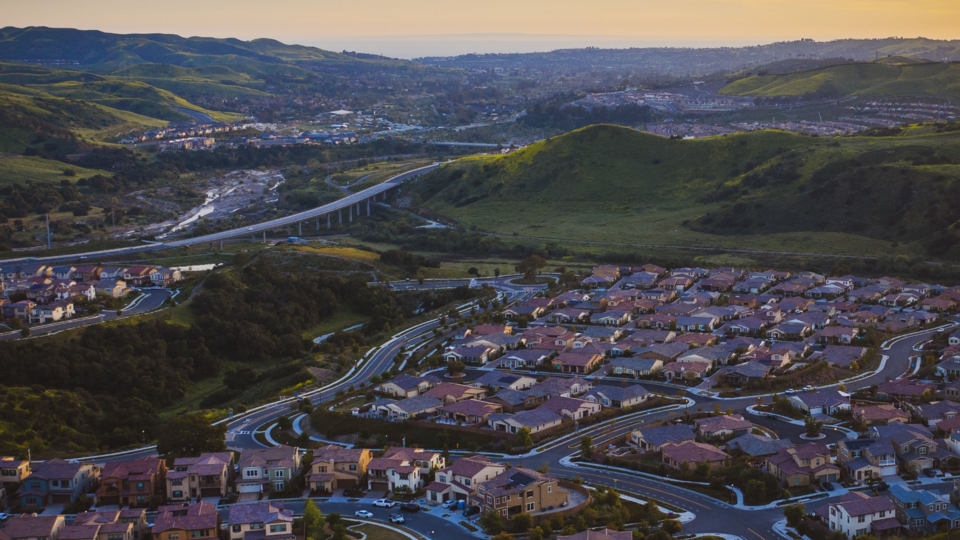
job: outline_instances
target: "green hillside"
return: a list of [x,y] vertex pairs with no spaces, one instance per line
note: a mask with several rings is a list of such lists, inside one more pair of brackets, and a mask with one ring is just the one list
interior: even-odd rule
[[960,97],[960,63],[911,63],[910,59],[902,58],[897,61],[888,58],[886,62],[868,62],[837,65],[791,73],[756,75],[734,81],[722,89],[720,93],[738,96],[765,97],[785,97],[837,98],[856,96],[865,98],[914,97],[920,96],[954,98]]
[[[672,140],[620,127],[601,124],[549,139],[505,156],[464,159],[444,167],[421,180],[413,189],[426,207],[463,225],[497,233],[574,240],[874,255],[905,253],[945,256],[957,239],[952,226],[960,217],[960,141],[960,132],[936,133],[933,128],[910,129],[895,137],[814,138],[781,132],[755,132],[696,140]],[[949,252],[949,258],[960,258],[959,248]]]

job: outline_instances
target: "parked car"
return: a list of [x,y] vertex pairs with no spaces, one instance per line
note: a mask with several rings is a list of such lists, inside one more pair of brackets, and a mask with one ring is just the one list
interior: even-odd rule
[[932,468],[928,468],[923,470],[923,474],[928,477],[933,478],[937,476],[937,470]]
[[374,515],[370,512],[365,510],[360,510],[355,512],[355,516],[357,517],[366,518],[372,518],[373,516]]
[[389,521],[392,523],[405,523],[405,519],[403,515],[399,514],[391,514],[389,517]]
[[457,505],[458,501],[455,499],[450,499],[452,500],[445,501],[441,506],[445,508],[452,508]]
[[470,506],[464,510],[463,514],[465,517],[469,517],[480,513],[480,507],[478,506]]
[[797,390],[791,388],[784,391],[784,394],[793,394],[797,392]]
[[416,512],[420,511],[420,507],[416,504],[412,503],[405,503],[400,506],[400,510],[406,512]]
[[830,482],[823,482],[822,485],[823,489],[827,491],[833,491],[834,487]]
[[375,501],[374,501],[373,505],[377,507],[389,508],[393,508],[397,503],[393,501],[385,499],[380,499]]
[[880,491],[884,491],[889,489],[889,485],[884,482],[880,482],[874,485],[874,489],[879,492]]

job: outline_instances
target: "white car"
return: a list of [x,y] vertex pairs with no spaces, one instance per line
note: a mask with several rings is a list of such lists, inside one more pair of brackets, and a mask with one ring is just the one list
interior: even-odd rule
[[797,392],[796,390],[791,388],[784,391],[784,394],[793,394]]
[[355,516],[357,517],[366,518],[372,518],[373,516],[374,515],[370,512],[365,510],[360,510],[355,512]]
[[457,505],[458,501],[455,499],[450,499],[452,500],[445,501],[442,505],[442,507],[447,508],[451,508]]
[[380,499],[375,501],[374,501],[373,505],[377,507],[390,508],[394,507],[397,503],[393,501],[385,499]]
[[392,523],[405,523],[405,517],[399,514],[391,514],[388,520]]

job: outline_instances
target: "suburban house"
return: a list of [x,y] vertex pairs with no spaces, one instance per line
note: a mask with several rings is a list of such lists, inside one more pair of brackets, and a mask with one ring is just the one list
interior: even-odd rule
[[506,470],[506,466],[494,462],[485,456],[467,456],[457,460],[449,466],[436,472],[434,481],[426,487],[426,499],[431,502],[442,502],[453,499],[458,500],[469,500],[470,496],[476,494],[480,483],[490,480]]
[[871,497],[861,492],[850,492],[842,497],[841,502],[828,504],[828,523],[831,531],[838,531],[850,539],[870,534],[878,537],[882,536],[892,529],[899,530],[900,524],[896,517],[896,506],[890,498],[883,496]]
[[217,540],[221,526],[221,518],[215,504],[202,501],[193,505],[180,504],[160,506],[152,528],[152,539],[157,540]]
[[504,409],[502,405],[488,401],[474,400],[467,400],[440,407],[437,411],[449,420],[467,425],[480,424],[486,425],[489,417],[493,414],[502,413]]
[[551,393],[539,385],[537,385],[526,391],[503,390],[494,395],[484,400],[502,406],[504,413],[515,413],[519,411],[531,409],[536,407],[543,403],[551,397]]
[[368,465],[368,489],[372,490],[392,492],[396,490],[414,493],[421,487],[422,482],[421,473],[421,468],[410,459],[398,458],[381,458],[372,458]]
[[229,540],[291,540],[295,538],[293,530],[294,520],[293,511],[283,509],[283,502],[255,502],[257,503],[236,504],[228,507],[227,514],[229,524],[228,535]]
[[900,464],[901,471],[907,471],[918,473],[923,470],[940,466],[941,461],[953,457],[952,453],[938,446],[930,429],[920,424],[904,424],[900,422],[893,422],[885,426],[874,426],[869,429],[870,438],[886,438],[891,442]]
[[899,422],[904,423],[909,422],[912,416],[910,413],[901,410],[891,404],[883,404],[879,405],[872,405],[861,407],[856,407],[853,412],[854,418],[866,425],[884,425],[893,422]]
[[168,501],[177,502],[185,502],[192,499],[207,497],[225,497],[233,471],[233,452],[204,453],[197,457],[181,457],[176,459],[172,470],[166,472],[166,493]]
[[597,368],[600,363],[602,363],[604,357],[600,354],[575,352],[563,352],[552,360],[553,365],[560,371],[566,373],[587,374]]
[[142,266],[133,266],[125,270],[122,277],[128,283],[138,286],[144,285],[150,282],[150,276],[154,269],[154,267]]
[[517,375],[506,373],[499,371],[491,371],[482,375],[470,384],[471,386],[492,388],[495,392],[503,389],[520,390],[525,390],[530,388],[537,382],[535,378],[521,375]]
[[646,389],[639,385],[620,386],[618,387],[607,385],[600,385],[595,387],[584,395],[583,399],[600,403],[603,407],[618,408],[626,408],[638,405],[648,400],[650,394]]
[[550,377],[533,387],[543,391],[552,396],[569,397],[575,397],[593,388],[593,383],[580,377],[575,376],[570,378]]
[[547,409],[565,418],[576,420],[599,413],[602,408],[600,404],[595,402],[575,398],[563,397],[553,397],[540,405],[539,409]]
[[512,369],[525,368],[534,368],[541,364],[549,356],[542,351],[533,349],[522,349],[513,351],[506,353],[498,359],[499,367]]
[[951,401],[945,400],[917,406],[920,412],[921,417],[928,427],[935,427],[939,422],[956,418],[960,415],[960,405]]
[[129,292],[126,282],[121,279],[108,279],[97,282],[94,286],[96,293],[115,298],[120,298]]
[[888,397],[892,397],[911,400],[922,396],[924,392],[929,392],[934,395],[936,391],[936,385],[929,383],[918,382],[911,379],[894,380],[886,381],[878,385],[877,393],[877,397],[882,399]]
[[413,397],[424,393],[437,384],[439,380],[432,376],[424,377],[418,377],[406,374],[403,374],[393,379],[380,384],[380,390],[385,393],[398,397]]
[[791,395],[788,400],[793,407],[800,410],[808,415],[815,415],[824,414],[833,415],[840,411],[847,411],[851,409],[850,398],[842,395],[838,391],[831,389],[826,389],[812,392],[805,392]]
[[663,368],[663,361],[660,359],[654,359],[631,357],[620,357],[612,360],[611,365],[613,366],[612,373],[619,375],[630,375],[635,377],[648,376]]
[[913,489],[905,485],[899,484],[890,487],[890,498],[896,507],[896,515],[899,522],[905,527],[914,533],[921,535],[930,535],[943,530],[951,530],[960,528],[960,510],[951,503],[948,496],[932,490]]
[[394,402],[388,402],[377,407],[378,411],[386,413],[389,418],[403,420],[430,415],[436,412],[444,403],[444,401],[430,395],[425,394],[404,399]]
[[430,396],[439,400],[445,404],[449,404],[470,399],[483,399],[487,394],[486,388],[479,388],[460,384],[443,382],[424,392],[424,395]]
[[534,470],[523,468],[512,468],[504,471],[491,479],[480,483],[475,496],[471,496],[471,501],[480,507],[482,514],[495,512],[506,518],[511,518],[515,515],[524,512],[534,514],[562,506],[569,502],[569,493],[559,486],[559,481],[552,475],[540,473]]
[[13,493],[16,489],[29,474],[31,471],[30,462],[27,460],[19,460],[13,457],[7,456],[0,456],[0,484],[6,487],[10,493]]
[[776,476],[785,487],[796,486],[816,485],[825,482],[837,482],[841,469],[830,461],[831,450],[822,443],[811,442],[800,446],[783,448],[774,455],[767,458],[766,463],[767,471]]
[[695,420],[697,434],[705,439],[724,438],[734,436],[739,436],[750,432],[754,427],[752,423],[744,419],[743,415],[737,414],[729,414]]
[[712,470],[723,468],[730,456],[715,446],[694,441],[687,441],[678,443],[666,443],[661,448],[661,459],[664,464],[675,469],[680,469],[685,463],[692,468],[701,463],[708,463]]
[[744,362],[740,364],[724,368],[723,376],[726,381],[735,384],[747,384],[767,378],[772,367],[758,362]]
[[518,433],[520,429],[526,427],[533,434],[558,426],[562,423],[562,416],[548,409],[539,407],[535,409],[522,411],[515,414],[497,414],[491,415],[488,419],[488,424],[495,430],[514,434]]
[[178,270],[163,268],[155,268],[150,274],[150,281],[155,285],[161,287],[165,287],[182,280],[181,272]]
[[4,522],[0,532],[0,537],[12,540],[60,540],[61,534],[66,527],[64,515],[39,516],[35,514],[22,514],[12,516]]
[[788,439],[774,439],[764,435],[759,435],[752,433],[748,433],[727,441],[726,447],[728,452],[738,452],[745,455],[757,458],[770,456],[775,454],[782,449],[793,446],[792,442]]
[[868,438],[866,439],[843,439],[837,442],[837,461],[846,477],[858,484],[863,483],[872,478],[878,479],[884,476],[897,475],[897,465],[896,454],[890,441],[886,439]]
[[39,510],[51,504],[63,504],[74,502],[80,495],[91,492],[100,477],[100,468],[91,463],[70,462],[57,458],[49,460],[32,466],[32,471],[24,480],[18,492],[21,507],[25,510]]
[[96,532],[90,537],[99,540],[141,540],[148,538],[148,531],[146,516],[146,508],[134,509],[115,510],[94,512],[88,511],[76,515],[73,521],[72,527],[82,527],[91,533]]
[[661,451],[662,447],[667,444],[676,444],[695,440],[696,435],[689,425],[685,424],[669,424],[664,426],[639,429],[632,430],[630,437],[631,442],[639,447],[642,452],[657,452]]
[[236,481],[237,490],[241,493],[268,493],[276,491],[284,491],[289,487],[294,475],[299,473],[300,463],[300,455],[297,448],[282,445],[275,447],[243,450],[238,465],[239,472]]
[[96,492],[98,504],[137,507],[145,507],[152,504],[155,495],[164,493],[165,477],[167,470],[166,462],[160,459],[148,457],[128,461],[108,462],[102,467],[100,488]]
[[311,465],[311,472],[307,479],[311,492],[326,493],[332,493],[339,489],[349,489],[357,487],[366,473],[368,465],[372,459],[372,455],[369,449],[355,448],[346,448],[331,444],[320,448],[314,451],[314,459]]
[[702,361],[673,361],[663,366],[661,372],[667,380],[678,379],[696,379],[703,378],[713,366],[712,362]]
[[493,359],[492,357],[497,353],[497,349],[493,347],[481,345],[475,346],[463,346],[457,347],[444,353],[443,357],[445,361],[449,362],[458,361],[470,364],[476,364],[483,365]]
[[441,453],[423,449],[403,447],[391,447],[387,449],[382,457],[388,459],[402,459],[410,461],[412,464],[420,468],[421,476],[426,476],[433,470],[440,469],[446,466],[445,459]]
[[859,334],[859,329],[854,327],[834,326],[828,326],[818,331],[814,336],[816,342],[828,344],[845,344],[849,345]]

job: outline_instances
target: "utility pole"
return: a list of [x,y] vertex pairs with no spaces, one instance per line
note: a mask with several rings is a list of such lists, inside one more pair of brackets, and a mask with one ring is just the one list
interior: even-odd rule
[[51,240],[49,224],[49,215],[47,212],[46,217],[46,226],[48,250],[51,249]]

